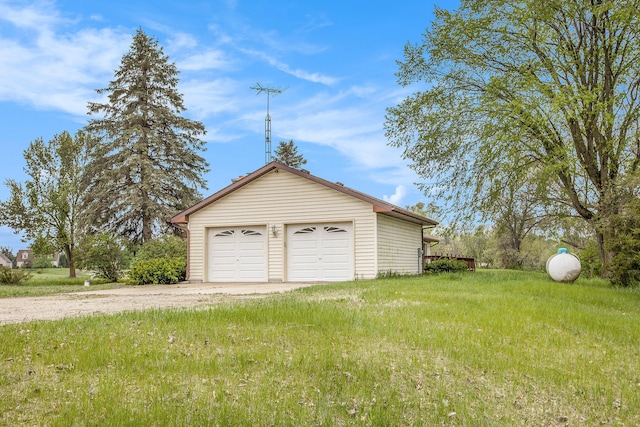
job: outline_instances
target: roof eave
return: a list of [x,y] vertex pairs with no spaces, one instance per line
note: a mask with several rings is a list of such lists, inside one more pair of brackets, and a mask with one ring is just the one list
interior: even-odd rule
[[410,222],[418,224],[425,226],[434,227],[438,224],[438,222],[422,216],[403,209],[397,208],[395,206],[391,207],[380,206],[378,205],[373,208],[374,212],[383,214]]

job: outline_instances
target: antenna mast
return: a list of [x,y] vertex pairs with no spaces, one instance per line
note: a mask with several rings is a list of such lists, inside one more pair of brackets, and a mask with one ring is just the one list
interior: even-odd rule
[[257,91],[257,95],[264,92],[267,94],[267,112],[265,120],[265,165],[271,161],[271,120],[269,112],[270,100],[271,93],[275,96],[281,93],[287,89],[263,87],[259,82],[254,87],[249,88]]

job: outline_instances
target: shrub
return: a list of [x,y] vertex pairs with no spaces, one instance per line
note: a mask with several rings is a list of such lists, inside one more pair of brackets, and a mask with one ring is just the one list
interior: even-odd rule
[[122,276],[122,271],[128,266],[129,258],[125,246],[120,239],[109,234],[103,233],[84,239],[78,247],[77,255],[78,261],[78,266],[82,269],[95,271],[98,276],[115,282]]
[[138,260],[133,263],[129,272],[128,282],[134,285],[161,284],[175,284],[185,279],[186,275],[186,260],[179,258],[166,258],[143,259]]
[[458,260],[446,259],[439,259],[425,264],[424,273],[441,273],[460,272],[464,272],[468,270],[468,267],[466,262]]
[[143,260],[147,260],[161,258],[180,258],[186,260],[187,254],[187,248],[186,239],[176,236],[163,236],[161,238],[147,242],[136,252],[136,259]]
[[31,274],[22,269],[12,269],[5,266],[0,266],[0,284],[9,285],[19,285],[27,281],[31,278]]
[[613,220],[617,234],[613,237],[609,243],[609,249],[615,254],[612,259],[609,268],[610,275],[612,284],[616,286],[631,287],[640,287],[640,200],[636,199],[627,204]]
[[51,262],[53,258],[49,257],[45,257],[39,256],[34,259],[33,266],[32,264],[31,268],[41,269],[46,268],[51,268],[52,266]]
[[581,264],[581,267],[584,277],[593,278],[601,276],[601,263],[599,251],[596,241],[591,241],[578,253]]

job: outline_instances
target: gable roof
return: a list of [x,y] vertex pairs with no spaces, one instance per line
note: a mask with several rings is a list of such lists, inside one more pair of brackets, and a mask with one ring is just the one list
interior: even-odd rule
[[20,249],[17,254],[16,257],[18,261],[23,259],[23,254],[25,254],[26,253],[28,257],[27,259],[31,259],[33,256],[33,254],[31,250],[27,249]]
[[231,193],[239,189],[272,171],[277,170],[282,170],[324,186],[339,192],[361,200],[372,205],[373,211],[408,221],[426,226],[435,226],[438,222],[397,206],[347,187],[340,183],[334,183],[312,175],[308,171],[295,169],[278,162],[274,161],[269,163],[252,173],[236,181],[235,182],[171,218],[169,222],[173,224],[181,224],[188,223],[188,216],[204,208]]
[[12,262],[4,253],[0,253],[0,260],[4,261],[6,263],[12,263]]

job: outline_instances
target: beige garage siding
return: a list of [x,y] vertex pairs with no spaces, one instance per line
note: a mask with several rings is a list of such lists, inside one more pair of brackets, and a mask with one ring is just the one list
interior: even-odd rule
[[[374,278],[378,272],[375,263],[375,244],[376,216],[370,204],[350,196],[343,194],[319,184],[285,171],[276,169],[270,172],[194,213],[189,217],[190,249],[190,281],[197,282],[207,281],[208,261],[206,236],[208,227],[255,225],[263,225],[267,226],[268,242],[268,281],[286,281],[286,225],[308,223],[348,222],[353,224],[354,247],[354,276],[358,278]],[[275,237],[272,231],[275,225]]]
[[407,222],[380,214],[378,218],[378,272],[383,273],[391,272],[403,274],[418,274],[420,271],[420,259],[418,254],[418,250],[422,245],[422,236],[421,225]]

